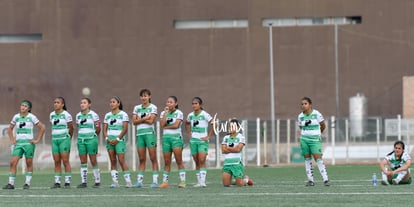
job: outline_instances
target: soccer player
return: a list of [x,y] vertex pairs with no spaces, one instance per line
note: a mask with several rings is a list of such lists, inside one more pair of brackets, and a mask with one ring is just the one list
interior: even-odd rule
[[[32,106],[31,102],[27,100],[23,100],[20,105],[20,112],[14,115],[9,126],[8,131],[8,135],[10,140],[12,151],[12,156],[10,161],[10,165],[9,182],[3,189],[14,189],[15,177],[16,177],[17,165],[19,161],[24,154],[26,161],[26,166],[27,168],[25,184],[24,183],[23,189],[29,189],[33,171],[33,158],[35,150],[35,144],[39,143],[44,135],[45,129],[44,125],[41,123],[35,115],[31,113]],[[39,128],[39,131],[36,140],[34,137],[33,129],[35,125]],[[14,135],[13,130],[16,126],[16,135]]]
[[315,185],[314,181],[311,155],[312,155],[317,164],[319,170],[324,182],[325,187],[331,185],[328,176],[327,171],[322,159],[322,141],[321,134],[326,127],[322,114],[318,111],[312,108],[312,103],[311,98],[305,97],[301,99],[301,104],[302,112],[298,116],[298,125],[301,130],[300,141],[301,148],[305,161],[305,165],[306,173],[308,180],[306,186],[313,186]]
[[230,187],[232,184],[232,178],[234,177],[236,181],[236,185],[240,187],[247,184],[251,186],[253,183],[248,176],[245,176],[244,167],[242,163],[242,151],[245,145],[245,137],[239,132],[241,128],[240,124],[237,119],[231,119],[227,127],[229,134],[223,138],[222,147],[222,153],[224,157],[224,161],[222,171],[222,181],[224,187]]
[[71,166],[69,161],[71,145],[71,139],[73,135],[73,130],[72,117],[67,111],[65,100],[63,97],[57,97],[54,101],[54,110],[50,114],[50,118],[52,133],[52,151],[54,162],[54,169],[55,173],[54,177],[55,183],[51,188],[61,188],[61,180],[62,168],[61,170],[62,162],[65,169],[65,181],[64,188],[70,188],[71,174]]
[[183,113],[178,109],[178,105],[176,96],[169,96],[167,99],[166,106],[160,115],[160,124],[163,129],[163,138],[162,143],[164,160],[165,164],[163,175],[163,183],[158,187],[163,188],[168,188],[169,186],[168,182],[169,178],[169,174],[171,170],[171,163],[172,153],[174,153],[174,157],[178,166],[180,181],[178,185],[179,188],[186,188],[186,174],[182,158],[183,143],[183,139],[181,129],[183,118]]
[[152,188],[158,188],[158,174],[159,169],[157,155],[156,153],[157,149],[157,140],[154,127],[154,123],[157,115],[157,107],[151,103],[151,93],[149,89],[141,89],[140,94],[141,104],[134,107],[132,117],[134,126],[136,124],[136,144],[139,161],[137,180],[136,187],[141,188],[143,185],[144,173],[146,165],[146,150],[148,147],[148,152],[152,165],[152,184],[149,186]]
[[203,110],[202,106],[203,102],[201,98],[195,96],[192,100],[192,105],[193,111],[187,117],[185,128],[186,128],[187,136],[191,138],[190,141],[190,148],[192,156],[196,166],[196,172],[197,184],[193,187],[206,187],[206,176],[207,172],[206,165],[206,160],[208,152],[209,144],[209,140],[213,133],[213,126],[208,127],[212,122],[213,118],[207,112]]
[[101,123],[98,114],[91,110],[91,100],[88,98],[82,98],[80,101],[80,107],[81,111],[76,115],[76,123],[78,127],[78,141],[77,143],[80,161],[81,163],[80,171],[81,179],[81,183],[76,187],[81,188],[87,188],[87,179],[88,169],[87,162],[88,156],[93,169],[93,173],[95,181],[94,188],[100,188],[100,170],[97,162],[98,144],[98,136],[101,130]]
[[122,103],[119,97],[115,96],[110,99],[110,104],[111,112],[109,112],[105,115],[103,129],[103,134],[107,143],[106,145],[108,152],[111,164],[111,173],[112,181],[111,188],[115,188],[119,186],[118,181],[117,161],[118,161],[123,171],[123,175],[126,183],[126,187],[132,187],[130,172],[125,160],[126,144],[126,135],[128,128],[129,116],[122,110],[123,108]]
[[412,180],[410,173],[410,169],[411,159],[409,153],[404,151],[405,147],[404,142],[400,141],[396,141],[394,144],[394,150],[388,154],[386,156],[380,163],[380,167],[382,174],[382,179],[381,183],[384,185],[392,184],[396,185],[401,184],[411,184]]

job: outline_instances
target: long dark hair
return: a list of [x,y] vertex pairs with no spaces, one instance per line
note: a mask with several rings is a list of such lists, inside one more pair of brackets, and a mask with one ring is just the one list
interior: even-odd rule
[[[177,97],[175,96],[171,96],[167,97],[173,99],[176,104],[178,101]],[[175,109],[176,109],[180,108],[178,106],[178,103],[175,107]]]
[[[148,89],[142,89],[139,94],[141,97],[145,94],[148,94],[146,95],[151,96],[151,91]],[[149,100],[149,103],[151,103],[151,97]]]
[[63,110],[67,111],[65,110],[67,110],[65,99],[63,97],[59,96],[60,97],[56,97],[56,99],[60,99],[63,104]]
[[[401,146],[402,144],[403,153],[405,149],[405,145],[403,141],[398,140],[398,141],[395,142],[393,146],[394,146],[395,149],[395,146],[400,144]],[[387,154],[387,156],[392,155],[390,154],[394,153],[394,150],[392,151],[391,152]]]
[[191,100],[194,101],[195,101],[199,103],[201,111],[202,110],[204,110],[202,106],[203,102],[201,98],[199,97],[195,97]]
[[122,110],[123,110],[123,106],[121,100],[118,96],[113,96],[112,98],[116,100],[119,104],[119,109]]

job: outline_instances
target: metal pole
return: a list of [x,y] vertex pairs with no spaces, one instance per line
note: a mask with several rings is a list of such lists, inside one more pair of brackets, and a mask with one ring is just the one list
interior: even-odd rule
[[270,65],[270,102],[271,120],[271,124],[272,152],[272,162],[275,162],[275,114],[275,110],[274,91],[274,75],[273,56],[273,42],[272,27],[272,23],[269,23],[269,45]]
[[259,166],[261,165],[261,158],[260,141],[261,133],[260,128],[261,130],[260,123],[260,118],[257,118],[256,121],[256,156],[257,154],[256,159],[256,165]]
[[334,27],[334,38],[335,44],[334,42],[335,48],[335,104],[335,112],[336,110],[335,117],[336,117],[334,125],[335,129],[335,135],[336,139],[339,139],[339,130],[337,130],[339,125],[338,123],[339,117],[339,82],[338,57],[338,26],[335,22]]
[[338,26],[336,23],[334,26],[334,35],[335,35],[334,39],[335,43],[334,42],[335,48],[335,90],[336,112],[336,118],[340,117],[339,116],[339,83],[338,66]]

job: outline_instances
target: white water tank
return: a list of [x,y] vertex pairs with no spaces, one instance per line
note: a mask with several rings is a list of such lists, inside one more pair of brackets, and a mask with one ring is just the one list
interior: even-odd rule
[[350,97],[349,104],[349,109],[350,131],[350,136],[354,138],[362,138],[365,134],[367,126],[367,99],[363,94],[357,93],[357,95],[352,97]]

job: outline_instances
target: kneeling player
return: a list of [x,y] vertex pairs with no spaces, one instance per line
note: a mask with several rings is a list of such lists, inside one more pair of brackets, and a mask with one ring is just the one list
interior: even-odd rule
[[222,144],[222,153],[224,156],[224,160],[222,178],[223,185],[226,187],[230,187],[232,184],[232,177],[234,177],[236,181],[237,186],[253,185],[253,183],[248,176],[245,176],[244,171],[244,167],[242,163],[242,151],[244,147],[245,143],[245,139],[243,135],[238,131],[241,129],[240,124],[236,119],[232,119],[229,124],[228,127],[229,134],[224,137]]

